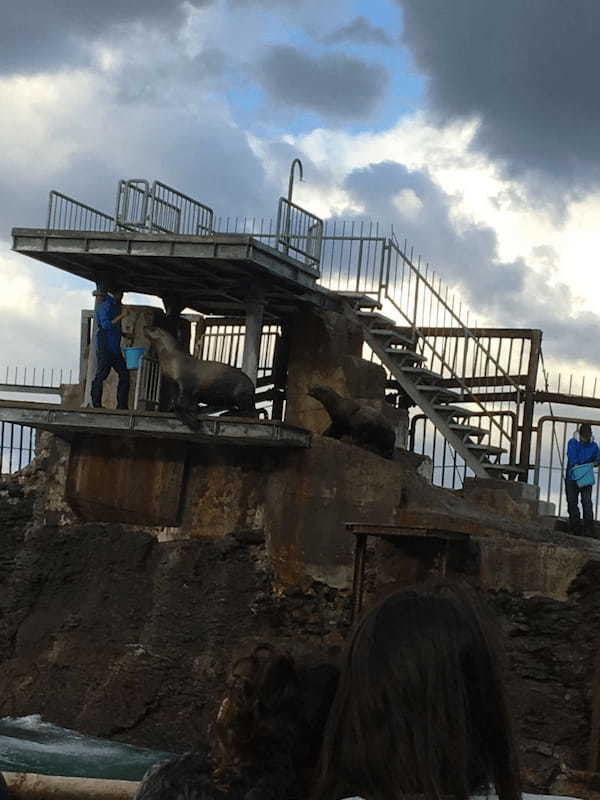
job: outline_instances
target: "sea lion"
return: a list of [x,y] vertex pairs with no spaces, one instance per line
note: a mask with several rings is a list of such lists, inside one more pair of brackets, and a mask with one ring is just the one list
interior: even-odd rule
[[193,428],[196,420],[192,412],[196,410],[199,402],[207,405],[201,409],[204,414],[227,410],[240,416],[257,418],[255,403],[255,388],[249,377],[241,370],[221,362],[199,360],[186,353],[169,332],[159,327],[146,327],[146,335],[155,347],[163,376],[177,384],[179,390],[174,405],[174,410],[186,424]]
[[308,394],[319,401],[327,411],[331,419],[331,424],[322,435],[338,439],[347,437],[354,444],[389,459],[393,458],[395,443],[395,432],[392,426],[382,413],[357,400],[343,397],[331,388],[321,385],[315,385],[309,389]]

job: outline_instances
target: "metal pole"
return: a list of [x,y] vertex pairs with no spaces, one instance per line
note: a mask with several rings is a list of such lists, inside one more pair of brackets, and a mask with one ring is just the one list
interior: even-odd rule
[[256,387],[259,363],[264,307],[264,293],[255,292],[248,300],[246,306],[246,321],[242,362],[242,370],[252,381]]
[[365,561],[367,538],[367,534],[356,533],[354,568],[352,602],[351,622],[354,623],[362,610]]
[[[98,294],[94,293],[94,314],[92,324],[92,329],[90,342],[88,350],[88,355],[86,375],[82,407],[91,407],[91,385],[96,373],[97,367],[97,343],[96,345],[97,330],[96,313],[101,301],[100,300]],[[106,289],[99,281],[96,285],[96,292]]]
[[295,169],[298,165],[300,175],[298,180],[303,181],[303,168],[301,160],[299,158],[295,158],[291,164],[289,177],[288,192],[287,200],[291,205],[293,190]]
[[519,465],[527,470],[519,475],[518,480],[522,482],[528,482],[528,474],[535,404],[535,394],[539,360],[540,358],[542,331],[533,331],[531,336],[529,361],[522,420]]

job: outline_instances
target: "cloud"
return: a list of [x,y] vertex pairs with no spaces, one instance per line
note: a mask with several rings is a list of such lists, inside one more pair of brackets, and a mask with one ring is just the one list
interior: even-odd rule
[[260,84],[268,93],[273,103],[305,109],[319,114],[328,119],[352,121],[366,119],[372,114],[385,91],[388,81],[387,71],[379,65],[370,63],[339,53],[316,56],[308,55],[289,45],[277,45],[270,48],[258,62],[256,76]]
[[0,282],[2,289],[0,296],[0,340],[10,343],[10,349],[5,349],[0,367],[0,374],[4,374],[6,368],[27,367],[29,372],[34,368],[56,368],[76,371],[79,348],[80,313],[82,308],[89,308],[92,298],[83,281],[79,282],[82,288],[74,288],[61,279],[50,284],[44,282],[44,274],[47,268],[30,260],[26,260],[12,253],[0,252]]
[[382,28],[373,24],[373,23],[363,16],[358,16],[347,24],[322,37],[321,41],[326,44],[354,43],[359,44],[373,44],[386,46],[390,46],[394,43],[395,39],[391,36]]
[[186,3],[181,0],[104,0],[100,3],[95,0],[51,0],[25,0],[25,3],[5,3],[2,10],[2,25],[0,29],[0,73],[9,74],[17,72],[28,74],[61,66],[85,63],[89,56],[88,45],[92,41],[106,38],[121,28],[137,24],[146,27],[158,27],[165,31],[180,29],[190,8],[204,6],[212,0],[190,0]]
[[51,76],[14,77],[0,80],[0,102],[6,113],[10,111],[11,125],[0,127],[0,150],[3,155],[3,168],[0,174],[0,238],[7,238],[11,228],[44,225],[49,189],[55,189],[112,214],[117,182],[120,178],[139,177],[161,180],[213,207],[216,214],[271,214],[281,187],[270,182],[259,158],[251,149],[246,134],[235,125],[226,106],[200,90],[196,102],[172,106],[169,99],[125,104],[105,78],[83,70]]
[[584,192],[600,182],[600,106],[597,101],[597,76],[600,71],[600,49],[597,42],[600,25],[600,4],[595,0],[541,0],[490,2],[475,0],[427,0],[397,0],[404,13],[404,41],[411,50],[418,68],[427,76],[431,107],[444,120],[477,118],[480,122],[473,145],[505,166],[508,175],[526,178],[536,196],[547,203],[561,203],[564,191]]
[[511,327],[539,328],[543,330],[546,349],[554,357],[600,365],[595,331],[600,330],[600,315],[580,309],[578,299],[566,283],[552,279],[557,255],[551,246],[539,245],[532,256],[543,269],[542,273],[521,256],[506,262],[499,258],[497,235],[491,227],[462,220],[457,224],[454,209],[456,199],[442,191],[425,170],[410,170],[398,163],[384,162],[353,171],[345,178],[344,187],[356,204],[368,209],[369,213],[386,225],[393,225],[400,243],[405,238],[420,251],[435,270],[441,269],[444,282],[482,318],[494,324]]

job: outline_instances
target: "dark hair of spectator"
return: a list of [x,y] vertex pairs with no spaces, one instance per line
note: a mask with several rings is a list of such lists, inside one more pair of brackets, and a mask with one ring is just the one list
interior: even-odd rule
[[304,795],[306,770],[316,767],[324,727],[337,685],[338,671],[330,665],[322,664],[311,668],[299,669],[290,655],[266,645],[260,645],[248,656],[237,661],[231,671],[226,695],[222,703],[212,732],[215,777],[228,782],[232,776],[251,776],[256,789],[260,788],[263,797],[286,798]]
[[188,753],[157,765],[149,769],[139,787],[134,800],[215,800],[226,797],[220,790],[216,789],[212,777],[210,764],[206,758],[196,753]]
[[199,752],[186,754],[152,768],[145,777],[136,796],[136,800],[298,800],[304,800],[308,792],[307,779],[309,771],[316,766],[324,727],[337,685],[338,670],[327,663],[300,670],[289,654],[264,644],[255,648],[250,655],[235,662],[229,675],[226,691],[210,734],[211,746],[204,755]]
[[392,800],[414,796],[434,800],[450,796],[456,800],[466,800],[476,792],[494,786],[500,800],[520,800],[518,764],[495,644],[488,621],[470,593],[448,583],[424,584],[389,596],[360,620],[347,647],[338,688],[325,735],[316,800],[330,800],[358,794],[368,800]]
[[590,423],[581,423],[579,427],[579,433],[580,437],[587,441],[590,441],[592,437],[592,429]]

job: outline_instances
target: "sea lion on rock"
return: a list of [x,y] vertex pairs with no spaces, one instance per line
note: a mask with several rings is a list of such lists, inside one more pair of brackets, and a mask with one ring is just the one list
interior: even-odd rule
[[251,380],[243,371],[222,362],[199,360],[186,353],[169,332],[159,327],[148,327],[145,334],[155,347],[163,376],[177,384],[179,391],[173,409],[188,426],[195,427],[196,419],[192,412],[197,410],[198,403],[207,404],[201,411],[206,414],[227,410],[240,416],[257,418],[255,403],[255,388]]
[[395,443],[395,432],[392,426],[382,413],[357,400],[345,398],[329,387],[321,385],[315,385],[309,389],[308,394],[319,401],[327,411],[331,419],[331,424],[322,435],[338,439],[348,437],[352,443],[388,459],[393,458]]

